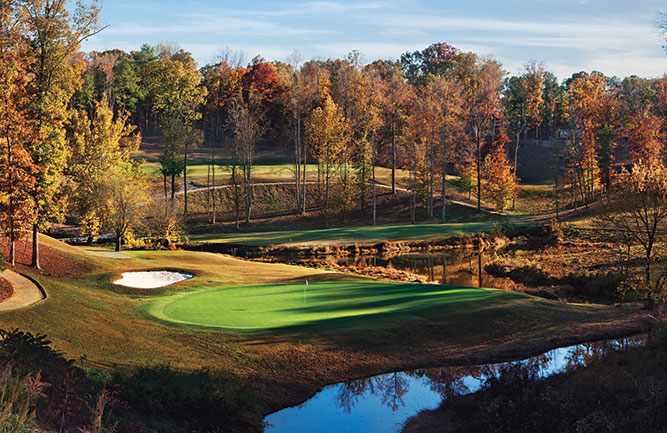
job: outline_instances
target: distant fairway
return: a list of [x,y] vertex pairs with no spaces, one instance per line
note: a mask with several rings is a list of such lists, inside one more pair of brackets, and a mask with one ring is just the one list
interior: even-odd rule
[[456,311],[481,307],[485,305],[526,297],[519,294],[495,290],[425,284],[407,284],[371,281],[313,281],[308,286],[304,298],[304,282],[222,288],[165,297],[154,301],[148,310],[151,314],[163,320],[202,326],[243,329],[260,329],[323,324],[335,319],[364,319],[372,317],[392,316],[446,306]]

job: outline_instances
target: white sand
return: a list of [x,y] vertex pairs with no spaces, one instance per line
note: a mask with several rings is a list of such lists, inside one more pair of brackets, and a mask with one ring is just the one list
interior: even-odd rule
[[114,282],[114,284],[120,285],[128,287],[146,289],[163,287],[182,281],[188,280],[194,277],[194,275],[186,272],[164,271],[147,271],[143,272],[127,272],[122,274],[122,278]]

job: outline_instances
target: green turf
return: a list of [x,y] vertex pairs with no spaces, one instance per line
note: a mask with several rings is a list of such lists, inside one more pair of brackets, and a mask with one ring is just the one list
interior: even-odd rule
[[149,312],[160,319],[175,322],[225,328],[256,329],[306,325],[317,325],[340,319],[366,319],[372,317],[394,315],[447,306],[457,311],[471,307],[478,308],[488,303],[496,303],[525,296],[505,291],[452,286],[398,283],[359,280],[355,281],[322,281],[312,282],[306,287],[303,282],[222,288],[186,294],[179,294],[159,299],[151,304]]
[[[189,240],[197,242],[242,244],[244,245],[257,246],[300,244],[315,242],[319,245],[326,243],[330,244],[377,243],[384,241],[408,241],[433,240],[450,237],[454,235],[487,232],[492,228],[494,221],[484,221],[482,222],[473,222],[442,224],[399,225],[318,230],[284,231],[241,234],[225,234],[215,233],[191,234]],[[519,222],[521,218],[514,218],[513,221]]]

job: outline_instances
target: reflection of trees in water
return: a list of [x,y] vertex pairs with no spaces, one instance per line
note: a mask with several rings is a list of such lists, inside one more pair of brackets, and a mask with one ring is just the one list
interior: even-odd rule
[[481,373],[480,382],[486,382],[498,380],[509,371],[519,370],[523,370],[528,373],[528,376],[541,377],[548,373],[550,365],[553,360],[553,355],[549,352],[525,360],[494,364],[485,365],[480,367]]
[[409,378],[420,378],[433,391],[437,393],[444,399],[470,392],[464,381],[466,377],[480,378],[482,374],[482,367],[472,366],[465,367],[435,368],[389,374],[347,382],[339,385],[337,400],[340,408],[349,413],[359,400],[372,396],[378,397],[381,401],[382,405],[395,411],[405,406],[404,396],[409,390]]
[[[580,365],[585,365],[613,350],[620,350],[641,345],[645,340],[645,335],[618,340],[583,344],[568,348],[564,365],[555,365],[555,350],[521,361],[474,366],[434,368],[388,374],[352,381],[338,385],[337,400],[339,407],[349,413],[359,401],[373,396],[378,397],[384,406],[395,411],[405,406],[404,396],[409,392],[409,378],[420,379],[430,390],[436,393],[444,400],[493,386],[511,390],[514,385],[519,388],[529,381],[535,381],[550,375],[563,367],[570,369]],[[466,383],[467,378],[479,381],[479,387],[469,387]]]
[[394,254],[390,253],[379,255],[358,255],[334,259],[338,265],[349,265],[360,268],[373,267],[380,267],[401,270],[420,275],[438,283],[468,286],[491,287],[504,287],[504,282],[484,272],[483,265],[497,255],[498,251],[473,252],[452,250],[445,253],[426,253]]
[[367,397],[367,394],[379,397],[383,405],[395,411],[399,408],[405,406],[403,399],[404,395],[409,391],[409,387],[406,373],[392,373],[375,377],[356,380],[341,384],[338,390],[337,399],[339,407],[349,413],[356,404],[360,397]]
[[470,391],[464,380],[468,377],[479,380],[482,375],[482,368],[478,366],[467,366],[465,367],[435,368],[420,370],[416,370],[413,374],[424,379],[431,390],[439,394],[444,400],[452,397],[469,393]]
[[645,336],[635,336],[614,340],[580,344],[571,348],[566,356],[567,364],[567,369],[570,370],[578,366],[587,365],[593,361],[599,359],[612,351],[621,351],[631,347],[636,347],[645,341]]
[[339,406],[348,413],[350,413],[353,406],[355,406],[360,397],[368,391],[371,395],[375,395],[375,388],[374,386],[375,378],[365,378],[363,379],[355,380],[340,384],[338,390],[337,399]]
[[403,400],[403,396],[408,392],[409,388],[408,381],[406,375],[402,373],[394,373],[378,377],[376,384],[376,389],[378,394],[381,398],[383,405],[390,408],[394,411],[401,407],[405,406],[405,402]]

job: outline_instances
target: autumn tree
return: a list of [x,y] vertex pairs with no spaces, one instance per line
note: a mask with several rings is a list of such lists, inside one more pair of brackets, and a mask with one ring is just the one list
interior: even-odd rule
[[654,265],[656,253],[656,249],[664,241],[664,237],[667,232],[667,175],[663,165],[653,166],[645,166],[641,160],[633,167],[632,173],[624,172],[614,184],[613,197],[606,209],[597,219],[598,226],[604,229],[609,230],[621,237],[639,245],[641,250],[644,269],[643,277],[636,288],[645,296],[647,304],[664,303],[667,298],[665,290],[667,286],[667,271],[656,272]]
[[131,135],[136,127],[129,124],[129,112],[123,112],[115,120],[113,111],[105,99],[96,104],[95,115],[91,118],[83,110],[72,117],[70,142],[72,146],[72,151],[69,157],[67,173],[71,181],[69,197],[74,211],[80,218],[82,233],[87,235],[90,244],[104,226],[108,212],[108,194],[113,192],[106,188],[108,184],[107,179],[115,174],[119,166],[129,163],[131,153],[138,149],[141,139],[140,135]]
[[421,51],[417,51],[404,53],[401,57],[401,64],[406,77],[411,83],[416,84],[422,83],[427,80],[429,76],[439,76],[444,74],[454,68],[459,51],[454,47],[445,43],[435,43]]
[[147,192],[145,176],[141,169],[141,162],[125,162],[111,169],[109,175],[105,179],[105,192],[107,213],[104,227],[112,231],[116,239],[116,251],[120,251],[127,236],[133,229],[140,227],[143,219],[142,211],[150,199]]
[[312,87],[309,82],[300,65],[301,57],[295,52],[291,57],[285,72],[287,76],[284,78],[287,84],[285,94],[286,102],[285,106],[291,121],[293,146],[292,155],[294,166],[294,172],[296,207],[299,213],[305,213],[306,170],[307,170],[308,155],[305,148],[305,141],[303,135],[303,128],[304,117],[312,107],[315,101],[315,94],[311,91]]
[[486,194],[499,210],[502,211],[511,204],[518,194],[518,189],[517,180],[508,160],[505,146],[511,141],[507,136],[503,128],[499,128],[499,130],[496,134],[496,138],[491,148],[484,161],[484,177],[487,183],[486,188]]
[[[256,146],[265,132],[264,119],[264,109],[262,105],[261,93],[251,88],[246,99],[241,97],[231,105],[229,122],[234,134],[233,145],[233,155],[241,170],[245,201],[245,219],[246,223],[250,222],[253,199],[253,182],[252,173],[254,162]],[[231,173],[234,178],[235,173]]]
[[462,139],[463,120],[466,113],[463,104],[463,89],[459,83],[442,75],[431,80],[426,88],[428,108],[431,113],[435,128],[433,130],[434,134],[433,139],[439,150],[441,162],[441,194],[442,198],[441,211],[441,222],[446,223],[446,191],[447,168],[454,153],[456,142]]
[[399,152],[402,146],[402,138],[412,102],[414,101],[414,89],[406,82],[400,63],[377,61],[367,66],[366,70],[371,70],[381,78],[381,87],[383,99],[381,106],[382,125],[380,133],[385,155],[384,162],[391,167],[391,182],[392,194],[396,194],[396,171],[399,166]]
[[378,139],[378,133],[382,120],[380,115],[382,99],[380,88],[382,83],[378,77],[367,74],[360,74],[357,80],[353,83],[352,92],[352,117],[354,122],[351,126],[352,130],[352,140],[354,148],[354,166],[356,171],[357,189],[361,211],[365,208],[365,201],[369,191],[368,185],[370,179],[371,185],[373,208],[373,225],[376,220],[376,188],[375,179],[376,147]]
[[[184,200],[184,216],[188,211],[187,180],[188,152],[190,148],[198,146],[203,139],[201,130],[197,128],[195,122],[202,116],[198,109],[203,103],[208,90],[201,85],[201,76],[190,54],[181,50],[166,58],[150,63],[146,68],[146,85],[151,97],[154,108],[160,115],[160,122],[162,133],[167,143],[161,159],[161,170],[163,175],[171,178],[171,199],[173,204],[175,193],[175,178],[183,172]],[[177,168],[178,157],[180,148],[184,149],[182,170]]]
[[[354,100],[354,88],[361,79],[360,56],[359,51],[352,51],[343,59],[329,60],[326,65],[329,70],[331,79],[331,98],[342,111],[346,129],[351,133],[357,121]],[[349,209],[352,205],[354,196],[353,173],[352,161],[354,144],[352,134],[346,134],[341,138],[347,142],[341,144],[340,153],[340,176],[343,192],[340,197],[342,201],[342,206]]]
[[535,129],[535,140],[539,139],[539,128],[542,122],[542,117],[541,115],[544,103],[544,87],[546,72],[542,64],[532,61],[525,65],[522,77],[525,83],[525,102],[528,121],[531,122]]
[[35,134],[29,148],[34,163],[41,166],[33,196],[36,207],[35,211],[37,218],[33,227],[32,267],[39,268],[39,247],[38,236],[40,231],[48,228],[51,223],[62,218],[64,209],[60,200],[62,172],[64,168],[68,150],[65,141],[65,130],[64,125],[69,115],[68,106],[70,99],[80,84],[81,63],[70,61],[78,51],[81,42],[98,31],[96,27],[99,8],[95,0],[88,4],[82,1],[74,7],[71,14],[67,0],[16,0],[15,7],[25,13],[25,36],[29,42],[33,61],[29,63],[29,73],[32,77],[28,88],[32,101],[29,112],[29,119],[34,121]]
[[522,76],[513,76],[506,79],[503,99],[506,116],[515,142],[513,155],[514,172],[516,173],[518,166],[518,153],[522,136],[526,129],[528,121],[528,110],[526,102],[526,83]]
[[11,10],[9,4],[3,4],[0,8],[0,218],[0,232],[9,240],[9,263],[15,265],[15,243],[35,221],[35,206],[34,197],[29,193],[36,187],[36,176],[39,171],[26,147],[35,132],[34,121],[26,117],[26,109],[29,102],[27,90],[28,76],[26,69],[29,59],[26,46],[21,38],[22,24],[15,11]]
[[[299,123],[299,134],[303,134],[305,118],[308,113],[315,107],[320,105],[322,100],[329,95],[331,86],[330,77],[328,70],[322,67],[321,62],[317,61],[311,61],[306,63],[299,69],[299,88],[297,94],[301,95],[299,98],[304,104],[301,108],[299,115],[305,117]],[[307,171],[310,152],[308,148],[308,140],[301,136],[299,138],[300,152],[295,149],[294,157],[296,166],[300,165],[302,169],[296,170],[295,177],[298,184],[300,171],[301,213],[305,213],[307,203],[306,199],[307,195]]]
[[324,216],[324,227],[328,229],[329,221],[331,187],[336,173],[344,162],[341,158],[347,138],[348,132],[342,109],[328,95],[322,105],[313,110],[306,121],[306,134],[311,154],[317,161],[319,168],[318,187],[320,203]]
[[460,53],[455,60],[456,64],[455,73],[458,80],[462,85],[464,90],[464,99],[467,106],[467,127],[470,132],[477,174],[477,209],[481,212],[481,204],[482,186],[481,181],[482,151],[488,136],[493,134],[497,120],[500,116],[500,90],[504,73],[499,62],[489,58],[481,58],[473,53]]
[[[618,107],[618,100],[604,76],[597,74],[584,74],[575,78],[570,82],[568,90],[568,104],[570,117],[577,127],[577,133],[575,137],[573,157],[571,161],[572,168],[579,180],[582,198],[587,202],[594,196],[596,186],[602,177],[608,186],[611,169],[613,150],[615,143],[613,137],[603,131],[604,128],[613,128],[617,125]],[[611,157],[604,159],[599,159],[600,137],[604,138],[602,142],[605,146],[605,153]]]

